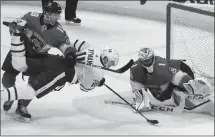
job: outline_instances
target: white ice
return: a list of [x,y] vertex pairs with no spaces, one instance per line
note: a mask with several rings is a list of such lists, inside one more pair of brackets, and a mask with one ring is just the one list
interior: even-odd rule
[[[207,115],[191,114],[183,118],[185,114],[173,116],[161,113],[155,113],[151,115],[146,115],[150,117],[150,118],[160,120],[160,126],[153,126],[145,122],[144,118],[135,113],[129,114],[139,120],[136,122],[120,122],[108,120],[108,115],[104,115],[103,119],[90,115],[76,108],[73,104],[75,99],[84,100],[86,97],[104,95],[114,94],[104,87],[98,88],[88,93],[81,92],[78,85],[74,85],[72,86],[66,86],[61,92],[53,92],[41,99],[34,99],[31,103],[28,108],[33,117],[31,123],[22,123],[14,121],[12,115],[17,105],[14,105],[9,115],[4,113],[1,106],[1,134],[4,135],[214,135],[214,121],[213,117]],[[131,58],[136,58],[135,54],[141,46],[149,46],[154,48],[156,54],[165,57],[165,35],[166,25],[160,22],[150,21],[143,19],[122,16],[89,12],[82,11],[78,11],[78,14],[82,20],[81,26],[69,26],[63,25],[71,40],[78,39],[84,40],[99,48],[102,48],[107,46],[117,49],[120,54],[120,58],[119,67],[127,62]],[[129,72],[119,75],[111,73],[107,73],[106,79],[107,83],[118,92],[126,91],[130,91],[129,78]],[[4,17],[18,17],[23,15],[29,11],[41,12],[41,7],[26,6],[18,5],[20,7],[3,4],[1,7],[1,21],[2,21]],[[1,22],[1,66],[10,47],[10,37],[7,27],[3,26]],[[25,84],[20,75],[17,79],[17,85]],[[60,22],[64,25],[64,13]],[[56,50],[50,51],[54,54],[60,53]],[[117,115],[117,110],[114,106],[112,111],[116,111]],[[122,114],[127,115],[127,111]],[[101,104],[93,104],[97,106]]]

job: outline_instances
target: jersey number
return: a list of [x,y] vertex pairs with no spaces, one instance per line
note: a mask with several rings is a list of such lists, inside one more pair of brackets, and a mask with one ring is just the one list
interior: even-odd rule
[[39,15],[39,13],[33,12],[32,11],[31,16],[36,17],[40,16]]

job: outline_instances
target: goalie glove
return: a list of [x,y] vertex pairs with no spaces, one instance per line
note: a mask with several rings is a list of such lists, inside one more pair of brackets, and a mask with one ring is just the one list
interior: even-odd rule
[[188,83],[184,83],[183,85],[185,88],[187,93],[189,94],[193,94],[205,96],[209,95],[213,92],[211,91],[214,91],[213,86],[212,87],[211,83],[208,82],[207,79],[206,79],[202,77],[200,78],[196,78],[193,80],[188,81]]
[[135,100],[136,101],[135,104],[135,108],[141,112],[144,112],[151,111],[151,106],[150,99],[147,92],[149,92],[144,90],[146,89],[141,88],[143,89],[138,90],[134,92]]

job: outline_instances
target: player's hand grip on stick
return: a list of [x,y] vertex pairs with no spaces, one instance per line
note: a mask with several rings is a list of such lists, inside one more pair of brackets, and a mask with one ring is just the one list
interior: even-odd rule
[[105,86],[115,94],[125,102],[127,103],[125,104],[127,104],[138,113],[147,120],[147,122],[151,123],[152,124],[158,124],[159,123],[158,120],[151,120],[149,119],[136,109],[127,101],[117,93],[111,88],[107,85],[105,83],[104,86]]

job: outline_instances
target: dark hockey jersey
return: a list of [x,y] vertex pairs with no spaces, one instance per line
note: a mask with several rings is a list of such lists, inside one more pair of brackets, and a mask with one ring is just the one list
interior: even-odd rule
[[52,47],[54,47],[60,49],[62,52],[62,45],[65,44],[69,45],[70,43],[68,36],[65,31],[58,22],[53,26],[49,25],[45,25],[43,19],[44,19],[44,15],[42,13],[30,12],[29,12],[21,18],[27,21],[27,28],[33,31],[33,35],[32,35],[29,40],[27,37],[24,37],[24,43],[26,47],[26,53],[29,54],[40,52],[48,52],[48,50]]
[[[131,68],[130,71],[130,78],[132,89],[133,92],[142,88],[148,88],[151,90],[149,91],[159,92],[157,91],[161,92],[167,89],[167,88],[172,81],[175,74],[180,70],[180,66],[181,62],[180,60],[172,60],[168,61],[165,59],[158,56],[155,56],[154,70],[152,74],[149,74],[146,69],[147,68],[144,68],[139,60],[137,60]],[[156,94],[158,93],[153,93]]]

